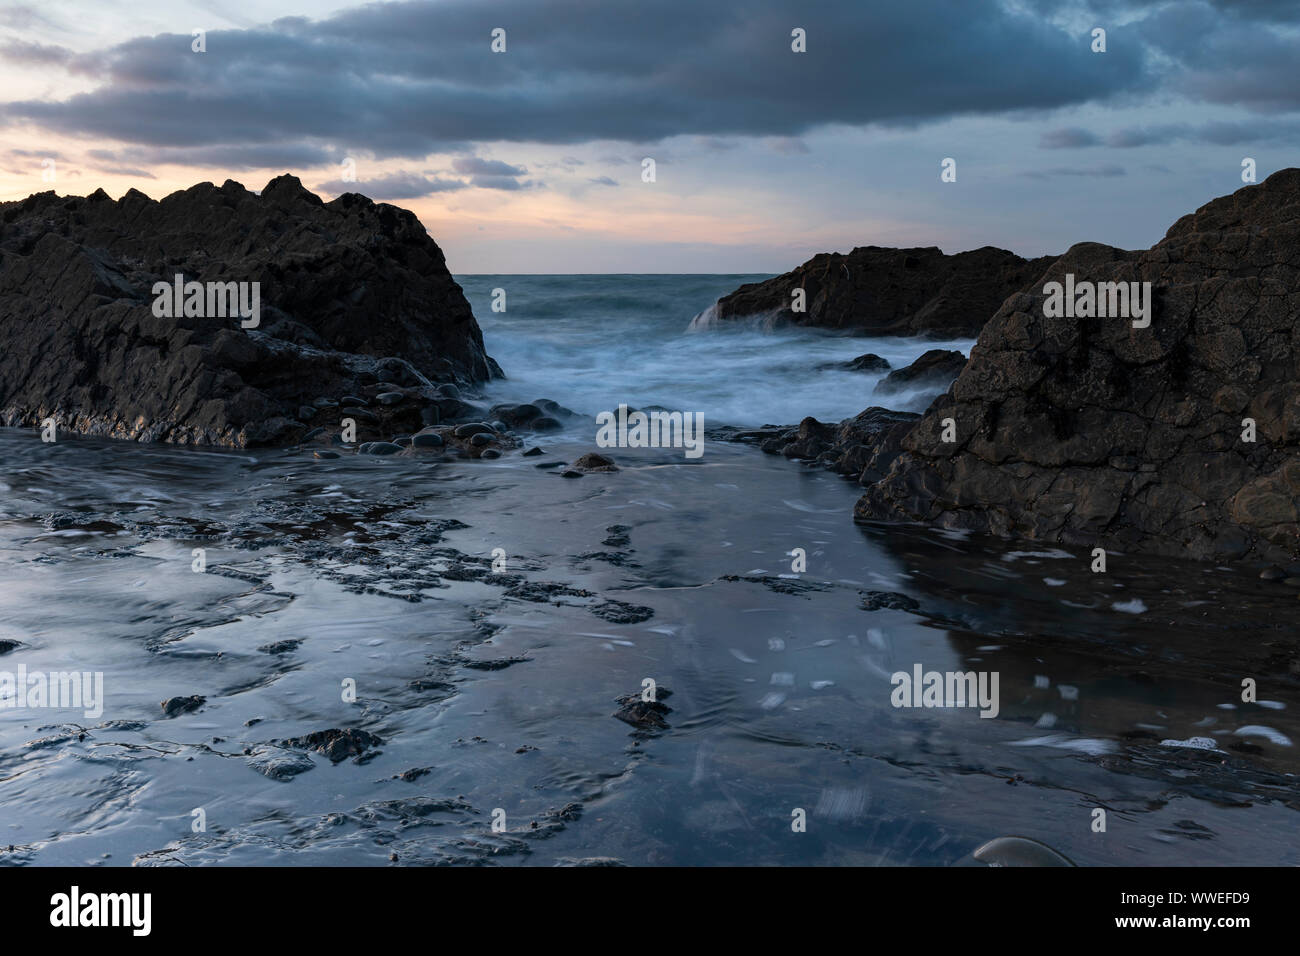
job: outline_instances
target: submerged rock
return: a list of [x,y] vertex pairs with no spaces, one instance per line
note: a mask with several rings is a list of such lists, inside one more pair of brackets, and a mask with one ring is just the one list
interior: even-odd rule
[[172,717],[185,713],[194,711],[201,707],[207,700],[204,696],[194,695],[169,698],[160,704],[165,716]]
[[[903,439],[904,452],[858,502],[855,513],[859,520],[921,520],[947,527],[1091,548],[1097,546],[1200,559],[1245,559],[1288,564],[1300,556],[1300,308],[1300,169],[1286,169],[1182,217],[1152,249],[1134,253],[1090,243],[1075,246],[1023,291],[1007,299],[985,328],[961,376]],[[1128,316],[1094,318],[1047,315],[1045,283],[1150,283],[1154,302],[1148,325]]]
[[669,725],[664,717],[673,710],[661,702],[673,693],[667,687],[656,687],[655,700],[649,701],[643,700],[640,693],[623,696],[615,701],[621,706],[612,716],[642,731],[656,731],[668,729]]
[[364,755],[368,750],[383,744],[382,739],[365,731],[354,729],[339,729],[335,728],[285,740],[281,742],[287,748],[310,750],[323,754],[335,764],[349,757],[358,757]]
[[[0,423],[32,427],[52,416],[61,431],[147,441],[236,446],[292,444],[309,429],[301,415],[316,407],[324,392],[356,410],[372,404],[356,392],[381,381],[405,385],[452,379],[470,385],[501,373],[484,351],[482,337],[465,296],[447,270],[442,252],[412,213],[350,192],[326,204],[290,176],[280,176],[256,195],[232,180],[219,187],[205,182],[155,201],[132,189],[116,202],[100,190],[85,198],[42,193],[0,207]],[[173,290],[180,274],[183,304],[175,317],[159,317],[162,289]],[[258,313],[252,315],[253,289],[257,289]],[[241,301],[249,314],[232,314]]]
[[581,456],[572,463],[571,468],[580,473],[607,472],[619,471],[618,467],[612,459],[597,453],[590,452]]

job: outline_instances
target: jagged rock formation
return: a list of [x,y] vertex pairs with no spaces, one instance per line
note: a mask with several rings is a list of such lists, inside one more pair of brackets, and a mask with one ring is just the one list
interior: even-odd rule
[[762,451],[815,464],[867,485],[880,479],[902,451],[902,440],[920,418],[918,414],[871,407],[853,417],[832,425],[807,416],[798,426],[767,426],[757,429],[718,428],[710,437],[720,440],[757,444]]
[[[987,247],[947,256],[935,247],[903,249],[869,246],[856,248],[850,254],[822,253],[787,274],[758,283],[747,284],[721,299],[693,321],[697,329],[719,321],[760,316],[772,322],[807,325],[860,334],[974,338],[1005,298],[1036,279],[1055,257],[1027,260],[1005,250]],[[804,289],[806,311],[793,312],[792,290]]]
[[[1008,298],[984,329],[961,376],[902,441],[905,450],[882,480],[869,487],[854,511],[859,519],[923,520],[950,527],[1080,546],[1102,546],[1203,559],[1293,560],[1300,555],[1300,169],[1287,169],[1183,216],[1150,251],[1128,252],[1088,243],[1073,247],[1030,287]],[[1071,273],[1080,281],[1151,282],[1156,307],[1149,328],[1139,328],[1129,319],[1047,317],[1043,285]],[[956,442],[943,442],[944,421],[956,424]]]
[[[59,430],[129,439],[235,446],[288,443],[304,433],[314,400],[357,393],[377,383],[426,388],[437,383],[471,384],[498,375],[464,295],[447,270],[443,253],[411,212],[349,193],[325,204],[291,176],[280,176],[257,196],[231,180],[219,188],[205,182],[156,202],[134,189],[115,202],[101,190],[85,198],[43,193],[0,206],[0,423],[31,426],[55,417]],[[247,329],[239,316],[155,316],[155,282],[173,283],[179,273],[187,282],[259,283],[260,323]]]
[[893,370],[874,387],[873,394],[883,396],[918,389],[932,389],[931,395],[944,392],[965,366],[966,358],[960,351],[933,349],[926,352],[910,365],[904,368]]

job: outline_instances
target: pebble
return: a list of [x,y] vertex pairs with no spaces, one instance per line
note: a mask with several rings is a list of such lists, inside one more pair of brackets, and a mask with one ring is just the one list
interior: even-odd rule
[[339,453],[326,450],[316,450],[313,454],[316,459],[336,459],[340,458]]
[[381,393],[376,396],[376,400],[380,403],[386,406],[393,406],[403,401],[406,397],[403,392],[390,391]]

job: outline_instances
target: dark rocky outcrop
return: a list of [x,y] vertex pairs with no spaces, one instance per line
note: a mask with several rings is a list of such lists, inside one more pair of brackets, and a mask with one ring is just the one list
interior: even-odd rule
[[[280,176],[257,195],[231,180],[219,188],[205,182],[156,202],[133,189],[116,202],[100,190],[85,198],[42,193],[0,206],[0,423],[30,426],[55,417],[61,430],[119,438],[236,446],[289,443],[307,431],[316,399],[366,394],[364,386],[385,385],[379,392],[484,381],[501,372],[487,355],[468,302],[447,270],[442,252],[412,213],[350,193],[325,204],[291,176]],[[260,324],[244,329],[239,316],[159,318],[153,313],[155,282],[173,282],[178,273],[188,282],[259,283]],[[378,396],[380,406],[403,396]]]
[[808,416],[797,426],[765,426],[759,429],[721,428],[710,434],[711,439],[757,444],[763,452],[812,463],[858,481],[865,485],[880,480],[902,450],[902,441],[920,418],[918,414],[873,407],[837,424],[824,423]]
[[[901,249],[869,246],[856,248],[850,254],[822,253],[790,272],[769,280],[742,286],[698,316],[693,324],[698,329],[718,321],[761,316],[770,321],[812,326],[858,334],[975,337],[1006,297],[1033,281],[1052,263],[1054,256],[1027,260],[1005,250],[987,247],[947,256],[936,247]],[[805,312],[792,312],[792,290],[802,288],[805,293]]]
[[[1183,216],[1150,251],[1128,252],[1088,243],[1073,247],[1028,288],[1010,297],[989,321],[962,374],[904,439],[905,452],[856,505],[858,519],[922,520],[949,527],[1086,547],[1100,546],[1201,559],[1292,561],[1300,554],[1300,170],[1288,169]],[[1077,280],[1151,282],[1155,302],[1150,327],[1137,329],[1128,318],[1046,318],[1043,285],[1069,273]],[[1255,422],[1256,442],[1243,441],[1246,418]],[[956,424],[956,441],[943,442],[944,421]]]
[[890,363],[882,357],[873,353],[867,353],[845,362],[838,362],[824,363],[816,366],[816,370],[855,371],[876,374],[889,371],[891,367]]
[[919,389],[932,389],[936,393],[941,393],[956,379],[965,365],[967,359],[960,351],[934,349],[926,352],[909,366],[892,371],[874,387],[873,395],[889,395]]

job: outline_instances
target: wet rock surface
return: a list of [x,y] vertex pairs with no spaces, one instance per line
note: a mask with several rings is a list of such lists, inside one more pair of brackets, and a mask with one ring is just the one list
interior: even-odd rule
[[[1196,558],[1294,562],[1300,551],[1300,169],[1289,169],[1212,202],[1175,223],[1162,240],[1148,251],[1130,252],[1087,243],[1073,247],[1028,288],[1008,298],[985,327],[963,373],[903,440],[904,452],[858,502],[858,519],[918,520],[1002,536]],[[1150,326],[1137,329],[1130,318],[1046,317],[1043,284],[1069,275],[1077,282],[1151,282],[1155,302]],[[944,421],[956,423],[956,442],[944,441]],[[1256,441],[1244,440],[1253,422]]]
[[936,395],[946,391],[948,386],[956,379],[966,364],[966,358],[960,351],[934,349],[926,352],[910,365],[904,368],[893,370],[874,387],[873,394],[885,396],[908,390],[927,388],[933,390]]
[[[720,300],[696,320],[696,324],[760,316],[771,320],[864,334],[974,337],[1006,298],[1034,280],[1053,262],[1054,256],[1029,260],[991,246],[947,256],[935,247],[902,249],[869,246],[856,248],[850,254],[822,253],[787,274],[762,282],[745,285]],[[792,312],[792,290],[804,289],[806,312]]]
[[[280,176],[255,195],[236,182],[200,184],[156,202],[134,189],[115,202],[100,190],[87,197],[60,197],[51,192],[0,205],[0,423],[30,427],[54,417],[60,431],[145,441],[236,446],[285,445],[350,406],[359,418],[411,403],[410,390],[439,382],[471,385],[501,374],[484,350],[480,331],[460,287],[448,273],[442,252],[412,213],[350,193],[325,204],[291,176]],[[175,318],[154,315],[155,282],[173,284],[178,273],[184,281],[204,283],[203,304]],[[223,285],[219,302],[208,293],[209,283],[259,283],[260,322],[229,314]]]
[[766,426],[760,429],[723,428],[714,430],[711,437],[721,440],[755,444],[766,453],[811,463],[866,484],[873,482],[884,476],[896,457],[902,453],[902,440],[920,418],[920,414],[873,407],[837,424],[823,423],[812,417],[805,418],[798,426]]

